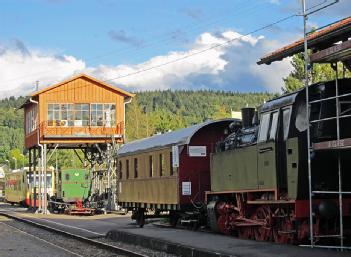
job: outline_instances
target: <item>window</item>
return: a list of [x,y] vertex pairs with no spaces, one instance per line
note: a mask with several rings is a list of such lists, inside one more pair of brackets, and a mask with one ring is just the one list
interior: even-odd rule
[[87,126],[89,125],[89,104],[48,104],[48,126],[61,126],[65,127],[70,126],[70,127],[74,126],[78,127]]
[[74,104],[67,104],[67,120],[68,126],[72,127],[73,125],[74,127],[74,116],[75,112],[74,109]]
[[103,126],[103,104],[91,104],[91,126]]
[[26,114],[26,134],[28,134],[34,131],[37,127],[37,106],[35,106],[29,110]]
[[[87,104],[83,103],[75,104],[63,104],[53,103],[48,105],[48,125],[51,126],[71,126],[69,127],[99,126],[114,127],[116,124],[116,108],[115,104]],[[28,125],[30,119],[28,115]],[[36,111],[35,116],[36,118]]]
[[277,128],[278,124],[278,112],[274,112],[273,114],[272,112],[271,126],[270,130],[270,134],[269,139],[275,139],[276,137]]
[[159,154],[159,166],[160,176],[163,176],[164,174],[163,175],[164,171],[164,159],[163,154]]
[[138,176],[138,158],[134,158],[134,178],[137,178]]
[[74,126],[78,127],[87,126],[89,125],[89,104],[74,104],[74,114],[75,112]]
[[67,172],[65,175],[65,180],[68,181],[69,181],[70,177],[70,176]]
[[154,175],[154,168],[153,161],[153,157],[151,154],[149,157],[149,177],[153,177]]
[[290,117],[290,110],[292,109],[288,108],[284,108],[282,113],[284,114],[282,114],[283,118],[282,116],[283,124],[283,132],[284,140],[286,140],[288,136],[289,129]]
[[115,104],[91,104],[91,125],[94,126],[101,126],[112,127],[116,125],[116,109]]
[[85,174],[85,181],[88,181],[89,179],[89,175],[87,174]]
[[129,179],[129,160],[126,160],[126,179]]
[[169,160],[170,166],[170,176],[174,175],[173,174],[173,161],[172,156],[173,158],[172,152],[171,151],[169,155],[169,159],[170,161]]
[[122,167],[123,169],[122,163],[123,162],[119,161],[118,174],[119,174],[118,177],[120,179],[122,179]]
[[259,133],[258,142],[262,142],[267,140],[268,131],[269,129],[270,117],[270,113],[266,113],[261,116],[260,127]]

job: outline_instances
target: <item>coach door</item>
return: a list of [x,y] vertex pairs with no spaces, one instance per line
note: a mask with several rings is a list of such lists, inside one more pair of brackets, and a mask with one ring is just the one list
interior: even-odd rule
[[272,189],[276,188],[276,138],[278,125],[279,115],[279,111],[275,109],[275,111],[264,113],[261,116],[257,147],[258,161],[258,189]]

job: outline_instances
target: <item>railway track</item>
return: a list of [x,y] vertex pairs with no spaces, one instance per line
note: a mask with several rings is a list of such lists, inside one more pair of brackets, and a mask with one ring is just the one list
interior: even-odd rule
[[[0,215],[16,221],[30,225],[53,233],[58,234],[67,238],[74,239],[89,245],[89,246],[93,246],[100,249],[106,250],[117,255],[132,257],[146,257],[150,255],[143,254],[121,247],[103,242],[98,241],[93,239],[78,235],[59,229],[33,221],[28,219],[22,218],[10,213],[6,212],[0,211]],[[34,235],[30,233],[24,232],[25,233],[38,238],[40,240],[52,244],[52,243],[48,241]],[[14,228],[18,230],[15,226],[7,225]],[[73,253],[76,255],[80,256],[79,254]]]

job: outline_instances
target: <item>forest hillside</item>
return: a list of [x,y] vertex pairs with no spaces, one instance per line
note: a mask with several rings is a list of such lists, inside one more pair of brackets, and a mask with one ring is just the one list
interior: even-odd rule
[[[159,91],[137,92],[137,96],[133,99],[132,103],[127,105],[126,116],[126,122],[127,140],[130,141],[152,135],[156,133],[162,133],[184,127],[210,119],[226,118],[231,116],[231,110],[239,112],[242,107],[249,106],[256,107],[274,96],[269,93],[245,93],[210,91],[175,91],[167,90],[165,91]],[[24,97],[12,97],[0,100],[0,164],[8,160],[13,168],[15,165],[15,158],[17,162],[17,166],[26,165],[27,161],[26,154],[24,147],[23,111],[17,108],[25,101]],[[60,166],[68,166],[72,165],[72,158],[71,154],[67,152],[63,152],[59,158]]]

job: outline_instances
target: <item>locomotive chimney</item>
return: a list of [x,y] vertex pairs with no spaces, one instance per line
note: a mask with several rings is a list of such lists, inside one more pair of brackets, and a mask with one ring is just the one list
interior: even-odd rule
[[253,123],[253,118],[255,114],[255,108],[250,107],[246,107],[241,109],[242,117],[242,124],[243,128],[245,128],[252,127]]

